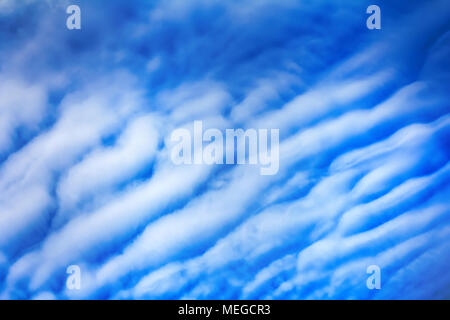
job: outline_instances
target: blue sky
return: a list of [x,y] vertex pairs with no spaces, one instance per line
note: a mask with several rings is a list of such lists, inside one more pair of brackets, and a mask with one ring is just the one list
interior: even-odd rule
[[[204,0],[128,1],[0,0],[0,299],[450,299],[450,163],[450,63],[450,8],[445,1],[336,1],[260,0],[228,1]],[[250,166],[175,166],[169,159],[170,134],[174,129],[191,125],[196,119],[213,128],[272,128],[280,130],[280,170],[275,176],[262,176]],[[71,4],[80,5],[82,30],[67,30],[65,9]],[[366,29],[366,8],[373,3],[381,8],[382,30]],[[82,272],[82,290],[68,290],[65,284],[69,265],[79,265]],[[381,290],[368,290],[366,267],[378,264],[382,273]]]

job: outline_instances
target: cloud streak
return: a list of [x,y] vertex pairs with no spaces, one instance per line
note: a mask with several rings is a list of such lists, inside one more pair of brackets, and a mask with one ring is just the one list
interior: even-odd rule
[[[449,298],[450,276],[445,275],[450,262],[449,167],[450,122],[448,100],[450,33],[448,5],[444,1],[410,2],[407,11],[399,1],[382,1],[383,29],[374,32],[365,28],[366,3],[275,1],[157,1],[111,2],[79,0],[83,15],[82,31],[65,29],[65,6],[57,1],[0,2],[0,220],[0,299],[388,299]],[[175,165],[170,161],[171,131],[180,127],[191,129],[195,120],[201,120],[207,128],[269,128],[280,129],[280,166],[277,176],[261,176],[257,167],[236,165]],[[78,292],[65,288],[66,268],[74,263],[82,269],[82,288]],[[368,290],[366,267],[375,264],[382,269],[382,290]]]

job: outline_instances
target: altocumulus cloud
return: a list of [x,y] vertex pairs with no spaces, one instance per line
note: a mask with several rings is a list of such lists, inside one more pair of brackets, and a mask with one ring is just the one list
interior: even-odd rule
[[[450,109],[449,102],[450,64],[450,8],[445,1],[377,1],[382,10],[382,30],[367,30],[365,22],[370,1],[297,1],[291,0],[193,1],[0,1],[0,299],[129,299],[194,298],[311,299],[450,298],[450,205]],[[278,175],[264,176],[250,166],[175,166],[170,160],[170,132],[179,127],[191,128],[194,120],[202,120],[206,128],[269,128],[280,129],[280,165]],[[68,30],[65,26],[67,5],[78,4],[82,12],[82,30]],[[82,268],[82,289],[69,291],[65,285],[67,266],[75,264]],[[366,286],[367,266],[378,265],[382,271],[382,290],[369,290]]]

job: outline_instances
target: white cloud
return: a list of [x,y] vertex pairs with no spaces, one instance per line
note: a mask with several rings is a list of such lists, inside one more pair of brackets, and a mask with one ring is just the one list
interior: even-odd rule
[[47,104],[47,94],[45,88],[38,85],[29,85],[20,80],[8,79],[3,75],[0,79],[0,155],[12,148],[15,137],[16,129],[25,128],[32,132],[36,132],[40,123],[45,115]]
[[80,204],[79,202],[86,199],[87,197],[100,196],[105,192],[110,191],[112,187],[130,178],[146,165],[151,165],[156,153],[160,139],[158,130],[161,126],[161,120],[152,115],[136,117],[131,122],[118,139],[115,145],[111,147],[102,147],[95,149],[84,157],[82,161],[70,168],[58,184],[58,198],[61,214],[65,214],[64,210],[69,210],[73,209]]

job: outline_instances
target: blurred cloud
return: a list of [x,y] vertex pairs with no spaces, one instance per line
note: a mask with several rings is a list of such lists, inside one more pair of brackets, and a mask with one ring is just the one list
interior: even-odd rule
[[[64,2],[0,0],[0,255],[0,299],[162,299],[243,299],[349,299],[448,298],[450,253],[449,177],[450,108],[448,104],[450,11],[446,1],[412,1],[406,6],[399,1],[382,1],[382,30],[372,31],[365,29],[367,1],[226,1],[75,1],[82,9],[82,30],[66,30]],[[252,166],[173,165],[170,160],[170,133],[181,126],[191,131],[194,120],[201,120],[209,128],[280,128],[280,170],[276,176],[262,176]],[[64,287],[68,265],[80,265],[83,279],[81,290],[75,292]],[[373,264],[382,267],[382,290],[368,291],[366,267]]]

